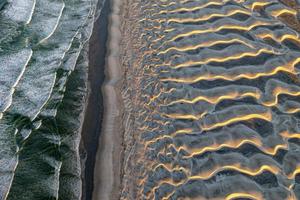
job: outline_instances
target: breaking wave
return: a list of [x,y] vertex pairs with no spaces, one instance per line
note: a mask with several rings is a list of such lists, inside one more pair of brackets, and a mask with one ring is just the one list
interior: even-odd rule
[[87,41],[90,37],[97,11],[96,7],[97,1],[93,0],[84,1],[80,0],[71,1],[57,0],[48,0],[42,1],[32,0],[20,1],[9,0],[0,2],[0,147],[0,199],[68,199],[73,200],[81,198],[81,166],[79,153],[80,129],[87,90],[87,72],[88,62],[87,57],[88,45]]

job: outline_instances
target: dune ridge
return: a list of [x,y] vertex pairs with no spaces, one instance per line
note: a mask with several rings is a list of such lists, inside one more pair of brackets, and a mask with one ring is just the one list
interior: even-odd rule
[[299,171],[300,173],[299,141],[300,123],[299,119],[300,103],[299,58],[300,44],[298,28],[299,14],[297,4],[280,1],[231,0],[227,1],[159,0],[149,2],[134,0],[124,1],[120,28],[122,36],[120,44],[120,67],[123,73],[122,84],[120,92],[123,104],[122,124],[123,130],[122,155],[120,171],[120,199],[235,199],[239,198],[276,200],[281,199],[300,199]]

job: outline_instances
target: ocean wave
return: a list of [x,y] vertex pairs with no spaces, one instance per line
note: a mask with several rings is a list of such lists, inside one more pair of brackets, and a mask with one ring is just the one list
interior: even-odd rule
[[80,130],[87,88],[87,69],[88,65],[87,54],[88,41],[91,35],[93,24],[98,12],[96,0],[84,1],[65,1],[61,0],[49,1],[8,1],[4,3],[0,2],[1,11],[0,30],[0,75],[1,79],[0,94],[0,110],[1,114],[0,121],[0,199],[81,199],[81,166],[79,152]]

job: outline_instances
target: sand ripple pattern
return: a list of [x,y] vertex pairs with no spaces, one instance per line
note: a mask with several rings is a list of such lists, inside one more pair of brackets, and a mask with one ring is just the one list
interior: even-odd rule
[[137,162],[142,172],[138,180],[136,195],[137,199],[227,199],[264,199],[268,200],[291,199],[300,199],[300,112],[300,81],[299,77],[300,63],[300,38],[295,26],[287,22],[287,18],[296,20],[299,15],[296,8],[279,0],[225,0],[179,0],[141,1],[141,37],[144,42],[141,66],[143,70],[141,100],[143,104],[139,116],[141,145]]
[[86,54],[86,43],[90,36],[96,9],[97,0],[77,0],[73,1],[57,0],[46,0],[42,1],[34,0],[9,0],[0,2],[0,148],[0,199],[20,200],[49,199],[60,199],[69,200],[81,199],[81,169],[78,151],[79,141],[79,135],[78,131],[80,123],[78,117],[81,112],[86,90],[86,73],[87,69]]

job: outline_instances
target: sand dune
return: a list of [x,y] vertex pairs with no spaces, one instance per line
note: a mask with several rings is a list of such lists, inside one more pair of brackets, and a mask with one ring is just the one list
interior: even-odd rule
[[120,169],[121,188],[120,199],[264,199],[271,200],[300,198],[298,175],[300,171],[299,140],[300,125],[299,116],[300,107],[299,62],[300,49],[299,36],[296,26],[298,11],[294,5],[279,0],[267,1],[241,0],[223,1],[195,1],[189,0],[177,1],[167,0],[143,1],[131,0],[123,3],[120,15],[122,22],[119,27],[121,31],[120,55],[117,59],[121,66],[123,74],[120,90],[124,104],[123,122],[124,134],[115,133],[123,138],[123,159],[114,162],[120,162]]

